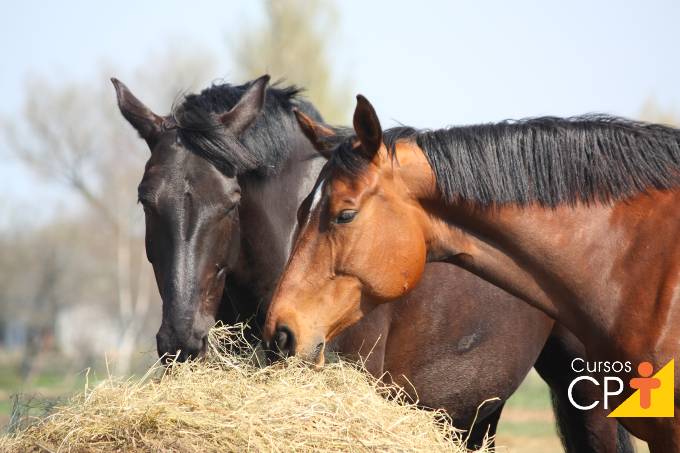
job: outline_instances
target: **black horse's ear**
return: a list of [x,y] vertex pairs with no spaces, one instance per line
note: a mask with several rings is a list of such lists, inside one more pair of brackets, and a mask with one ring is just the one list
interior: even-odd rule
[[152,146],[162,130],[161,127],[163,120],[160,116],[154,113],[132,94],[126,85],[115,78],[110,78],[116,91],[118,105],[122,114],[127,120],[138,132],[143,139]]
[[305,136],[306,136],[313,146],[321,155],[327,159],[329,159],[332,153],[332,145],[329,139],[335,136],[335,131],[329,127],[315,121],[307,115],[296,108],[293,111],[300,127]]
[[240,136],[256,119],[262,110],[264,105],[267,86],[270,79],[270,75],[263,75],[254,81],[234,107],[219,117],[221,123],[236,136]]
[[367,158],[372,159],[378,151],[382,143],[382,129],[377,115],[371,103],[363,96],[359,94],[357,97],[357,103],[353,118],[353,126],[362,146],[363,150]]

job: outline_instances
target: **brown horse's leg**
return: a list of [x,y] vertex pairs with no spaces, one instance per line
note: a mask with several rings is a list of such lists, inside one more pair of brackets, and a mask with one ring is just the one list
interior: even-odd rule
[[[571,368],[571,361],[577,357],[585,357],[585,352],[580,342],[570,333],[557,325],[548,340],[534,367],[550,387],[559,432],[565,450],[569,452],[602,452],[621,453],[634,451],[628,433],[613,419],[608,419],[600,406],[588,411],[582,411],[572,406],[568,399],[568,386],[577,375]],[[601,394],[593,393],[596,389],[586,386],[574,387],[574,397],[577,401],[588,402],[601,399]]]
[[498,424],[504,405],[504,403],[482,420],[478,420],[473,426],[470,431],[466,444],[467,449],[474,451],[480,449],[484,443],[484,440],[487,435],[492,440],[488,445],[492,450],[495,445],[495,436]]

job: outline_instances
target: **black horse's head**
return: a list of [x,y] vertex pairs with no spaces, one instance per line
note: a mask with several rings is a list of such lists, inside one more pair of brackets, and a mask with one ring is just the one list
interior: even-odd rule
[[[243,87],[239,101],[228,111],[219,113],[206,108],[197,99],[190,96],[169,116],[158,116],[135,97],[125,85],[112,78],[121,112],[147,143],[151,151],[138,192],[145,213],[147,257],[152,264],[163,303],[162,323],[156,337],[159,356],[177,354],[179,361],[199,356],[205,351],[207,332],[215,322],[224,291],[225,279],[237,262],[239,251],[239,227],[238,206],[240,199],[240,187],[236,178],[238,172],[254,167],[257,163],[247,158],[239,137],[258,116],[263,106],[269,76],[264,76]],[[233,153],[232,166],[210,159],[212,153]],[[194,150],[201,148],[203,156],[199,157]]]

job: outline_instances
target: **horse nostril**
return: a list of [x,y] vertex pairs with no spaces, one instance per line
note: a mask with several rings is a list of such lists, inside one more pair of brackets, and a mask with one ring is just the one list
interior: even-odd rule
[[276,331],[273,340],[275,346],[282,355],[286,356],[294,354],[294,336],[291,330],[286,326],[279,326]]
[[288,338],[288,334],[285,331],[281,330],[276,333],[275,343],[279,349],[285,349],[287,342]]

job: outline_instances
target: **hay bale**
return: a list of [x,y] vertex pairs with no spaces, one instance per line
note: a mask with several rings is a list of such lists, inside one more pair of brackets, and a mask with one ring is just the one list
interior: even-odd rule
[[420,410],[405,402],[404,394],[396,388],[386,386],[351,364],[340,362],[315,370],[295,360],[263,368],[254,365],[254,350],[246,346],[240,326],[214,328],[210,334],[208,358],[200,362],[175,364],[170,371],[156,365],[141,379],[118,380],[110,378],[76,396],[48,416],[39,420],[26,429],[0,438],[0,451],[18,452],[33,451],[61,451],[65,452],[160,451],[201,452],[214,451],[297,451],[301,452],[378,451],[464,452],[459,431],[450,427],[442,413]]

